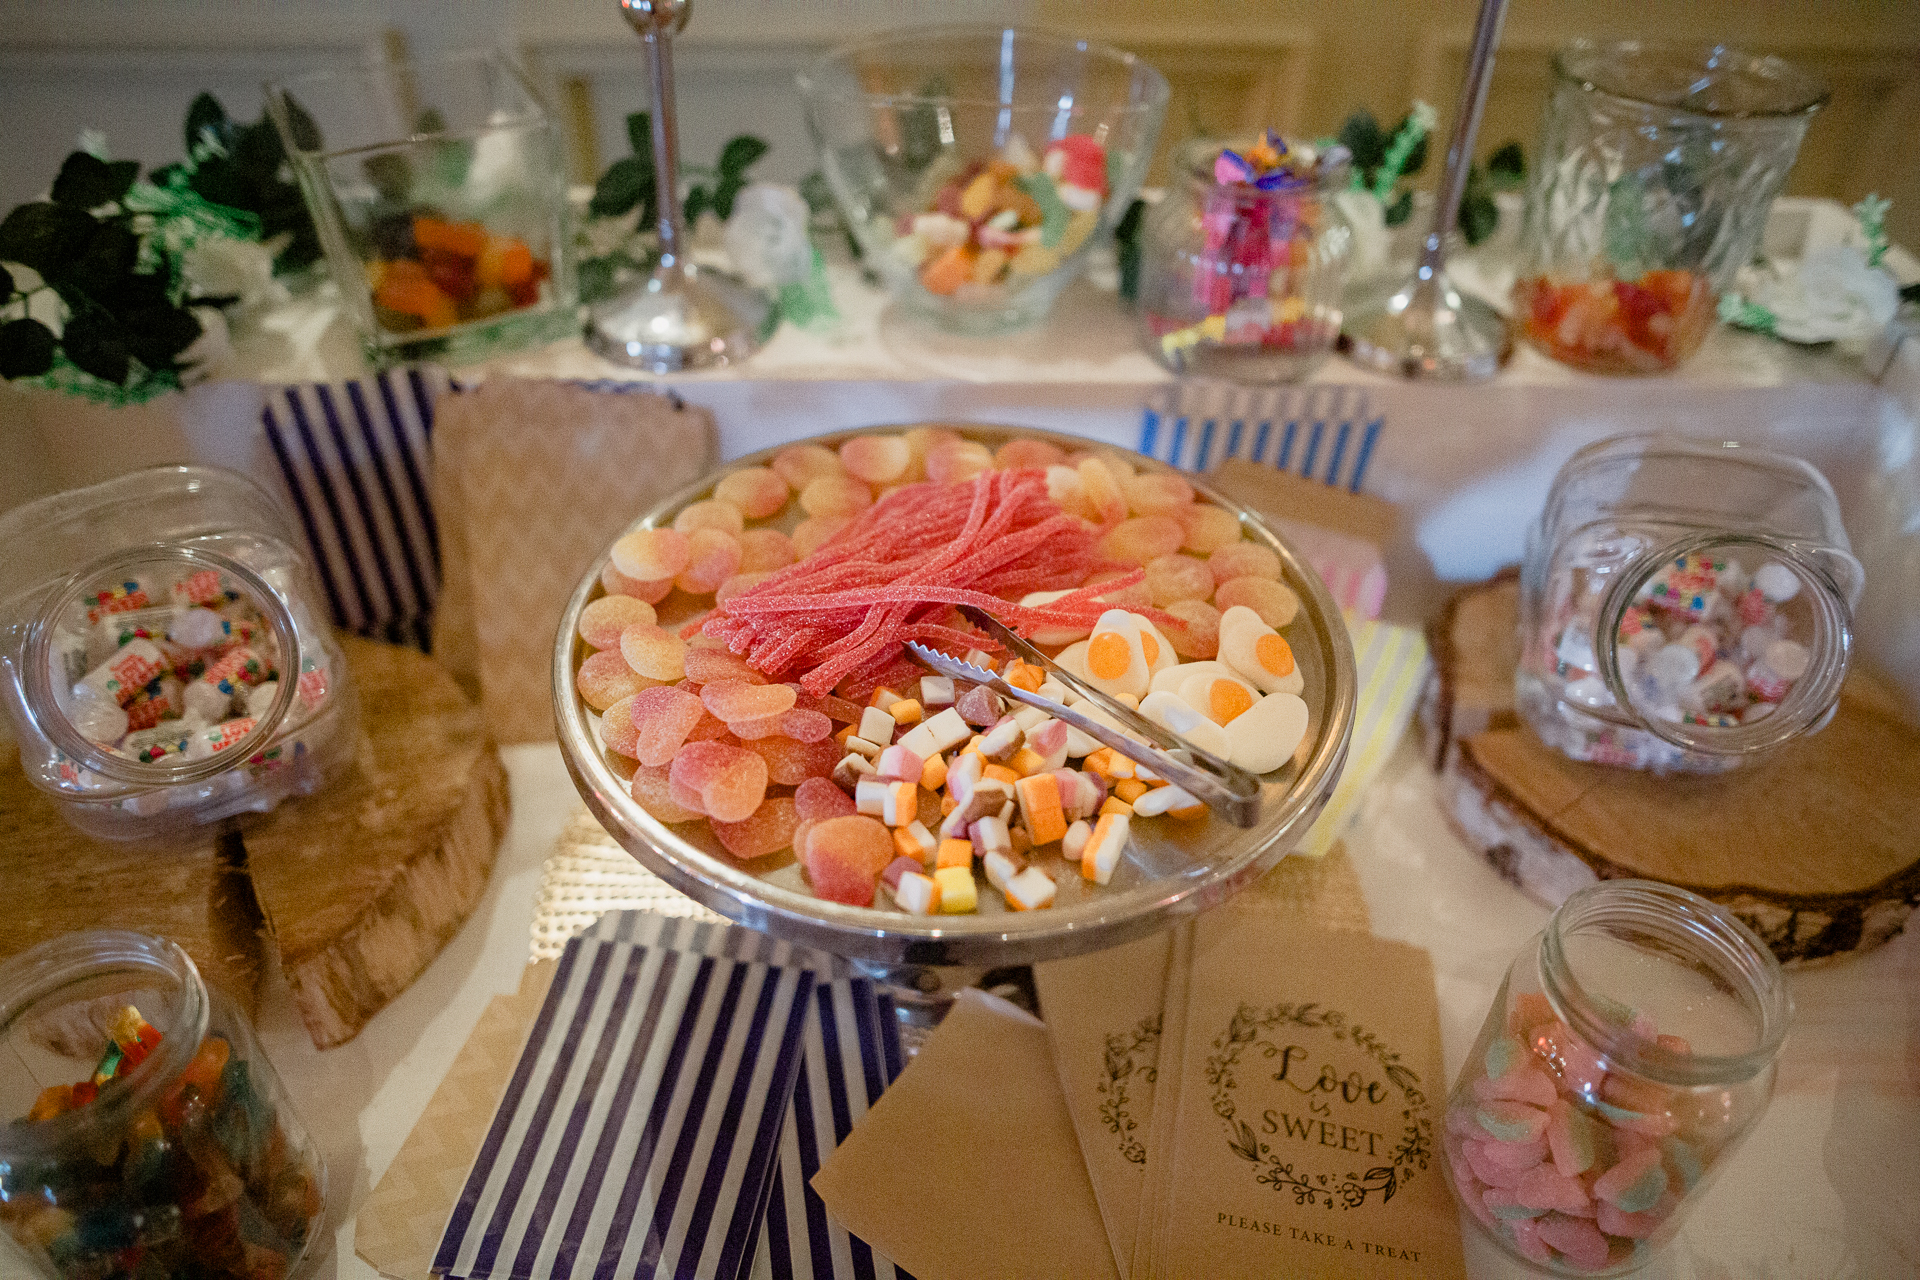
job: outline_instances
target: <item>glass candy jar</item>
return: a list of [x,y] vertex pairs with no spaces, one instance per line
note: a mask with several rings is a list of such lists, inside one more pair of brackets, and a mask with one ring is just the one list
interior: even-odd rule
[[1641,374],[1673,369],[1695,353],[1713,323],[1718,299],[1756,248],[1774,197],[1781,191],[1811,118],[1828,100],[1826,85],[1777,58],[1755,56],[1721,46],[1675,47],[1577,41],[1555,54],[1552,89],[1527,190],[1522,262],[1514,290],[1514,312],[1527,339],[1556,360],[1598,373]]
[[246,1021],[220,993],[207,989],[188,955],[166,939],[119,931],[93,931],[52,939],[0,964],[0,1034],[9,1064],[0,1084],[0,1228],[53,1280],[122,1275],[152,1278],[285,1276],[298,1269],[324,1210],[323,1163]]
[[1353,246],[1352,229],[1331,198],[1348,186],[1349,157],[1339,146],[1319,155],[1299,144],[1283,153],[1290,168],[1243,181],[1222,181],[1217,168],[1224,152],[1220,144],[1201,141],[1181,148],[1178,179],[1148,215],[1143,229],[1139,305],[1143,330],[1150,352],[1172,371],[1253,383],[1277,383],[1301,380],[1328,357],[1341,328],[1341,295]]
[[1528,539],[1521,577],[1518,712],[1545,743],[1578,760],[1666,772],[1719,773],[1824,725],[1834,712],[1850,658],[1852,610],[1864,584],[1829,483],[1810,463],[1759,448],[1636,434],[1602,441],[1577,452],[1560,471]]
[[153,468],[26,504],[0,518],[0,541],[10,552],[0,563],[0,696],[13,723],[28,779],[55,798],[72,824],[93,836],[115,839],[158,838],[246,811],[267,811],[288,794],[312,792],[351,753],[354,719],[351,692],[336,641],[312,610],[317,594],[304,556],[278,504],[243,476],[211,467]]
[[1720,1166],[1764,1111],[1774,1088],[1777,1056],[1793,1013],[1779,963],[1751,930],[1722,908],[1686,891],[1646,881],[1617,879],[1572,894],[1513,962],[1449,1098],[1443,1131],[1444,1173],[1464,1207],[1502,1249],[1557,1275],[1619,1275],[1641,1266],[1673,1236]]

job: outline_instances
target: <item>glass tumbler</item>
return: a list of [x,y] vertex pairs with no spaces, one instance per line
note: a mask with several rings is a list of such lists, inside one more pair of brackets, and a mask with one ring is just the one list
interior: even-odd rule
[[1144,336],[1154,357],[1173,371],[1254,383],[1280,383],[1301,380],[1329,356],[1342,324],[1341,295],[1353,246],[1352,228],[1332,198],[1348,185],[1350,163],[1343,149],[1329,152],[1299,181],[1268,191],[1251,182],[1217,182],[1214,172],[1222,144],[1199,141],[1181,149],[1178,182],[1148,215],[1143,231],[1139,301]]
[[54,798],[71,824],[100,839],[159,839],[318,789],[351,756],[356,719],[351,685],[335,639],[313,610],[321,598],[295,534],[277,502],[242,475],[210,467],[161,467],[41,499],[0,516],[0,541],[11,553],[0,563],[0,704],[12,720],[27,778]]
[[124,1276],[168,1280],[289,1276],[305,1257],[325,1205],[324,1164],[247,1022],[223,995],[206,987],[188,955],[166,939],[131,932],[91,931],[54,938],[0,964],[0,1035],[9,1065],[0,1080],[0,1227],[51,1280]]
[[1447,1103],[1443,1174],[1481,1229],[1505,1251],[1556,1275],[1619,1275],[1642,1266],[1673,1237],[1726,1158],[1761,1116],[1773,1092],[1778,1054],[1793,1014],[1779,963],[1749,928],[1724,909],[1683,890],[1644,880],[1602,881],[1570,896],[1512,963]]
[[379,363],[428,358],[470,361],[502,349],[577,333],[579,324],[561,143],[548,113],[522,73],[498,53],[480,52],[310,75],[267,86],[267,101],[314,219],[344,306],[353,317],[370,360]]
[[1697,350],[1715,319],[1717,300],[1753,253],[1812,116],[1829,98],[1825,84],[1779,59],[1717,46],[1663,47],[1628,41],[1601,45],[1578,40],[1555,55],[1552,89],[1527,190],[1522,260],[1514,290],[1514,312],[1527,339],[1555,360],[1598,373],[1647,374],[1676,368]]
[[1718,773],[1752,760],[1831,719],[1850,659],[1852,611],[1864,586],[1829,482],[1804,460],[1763,449],[1650,434],[1603,440],[1576,453],[1557,475],[1539,520],[1530,528],[1521,575],[1518,712],[1542,740],[1574,759],[1661,772]]

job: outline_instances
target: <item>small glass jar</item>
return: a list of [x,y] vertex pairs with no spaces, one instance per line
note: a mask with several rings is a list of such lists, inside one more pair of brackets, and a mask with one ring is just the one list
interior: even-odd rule
[[1732,768],[1826,723],[1834,712],[1851,653],[1851,616],[1863,585],[1830,484],[1810,463],[1768,450],[1655,435],[1606,439],[1576,453],[1557,475],[1540,518],[1529,531],[1521,578],[1517,699],[1520,715],[1543,740],[1573,759],[1662,772],[1714,773]]
[[245,477],[221,469],[183,466],[150,469],[35,501],[0,518],[0,654],[0,698],[13,722],[28,779],[54,797],[71,823],[88,834],[109,839],[157,839],[246,811],[267,811],[288,795],[311,793],[350,755],[355,717],[352,693],[336,641],[310,607],[318,598],[307,563],[279,506]]
[[1755,251],[1773,200],[1782,188],[1812,116],[1829,100],[1826,85],[1777,58],[1755,56],[1721,46],[1673,47],[1577,41],[1555,54],[1553,85],[1528,186],[1521,266],[1514,289],[1514,310],[1524,336],[1543,352],[1569,365],[1599,373],[1642,374],[1672,370],[1696,352],[1715,320],[1717,300]]
[[563,152],[557,129],[529,81],[509,60],[494,52],[463,52],[438,58],[316,73],[267,87],[267,103],[305,197],[344,305],[357,323],[368,358],[378,363],[423,359],[474,360],[497,350],[578,334],[577,291],[572,266]]
[[1222,144],[1198,141],[1181,148],[1178,180],[1148,215],[1143,230],[1139,300],[1142,327],[1149,350],[1170,370],[1249,383],[1284,383],[1304,378],[1328,357],[1340,332],[1342,291],[1353,248],[1353,230],[1332,197],[1347,188],[1350,168],[1344,148],[1332,148],[1296,181],[1269,191],[1251,182],[1217,182],[1215,168]]
[[51,1280],[137,1275],[144,1278],[288,1276],[306,1255],[325,1206],[324,1164],[247,1022],[220,992],[208,990],[186,952],[165,939],[122,931],[93,931],[54,938],[0,964],[0,1035],[10,1063],[0,1082],[0,1227]]
[[1559,1275],[1619,1275],[1642,1266],[1673,1237],[1722,1164],[1763,1112],[1774,1089],[1777,1056],[1793,1013],[1778,961],[1751,930],[1722,908],[1686,891],[1647,881],[1617,879],[1572,894],[1513,962],[1449,1098],[1443,1131],[1444,1173],[1464,1207],[1503,1251]]

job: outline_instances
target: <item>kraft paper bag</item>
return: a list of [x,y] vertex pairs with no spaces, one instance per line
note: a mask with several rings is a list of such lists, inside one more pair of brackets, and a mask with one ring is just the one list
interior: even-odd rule
[[1456,1209],[1440,1175],[1438,1137],[1446,1091],[1431,960],[1423,950],[1353,932],[1325,930],[1303,922],[1218,913],[1199,921],[1190,972],[1180,1079],[1158,1087],[1178,1099],[1165,1225],[1153,1275],[1184,1280],[1254,1280],[1278,1275],[1446,1280],[1465,1276]]
[[1130,1278],[1136,1280],[1153,1274],[1170,1201],[1173,1163],[1169,1156],[1174,1144],[1179,1092],[1186,1041],[1185,1031],[1195,931],[1195,924],[1188,920],[1173,931],[1166,979],[1162,999],[1162,1038],[1156,1066],[1153,1113],[1148,1136],[1149,1159],[1147,1177],[1136,1222]]
[[1153,1114],[1154,1084],[1162,1032],[1162,1007],[1173,934],[1165,931],[1137,941],[1090,954],[1033,966],[1041,1014],[1051,1032],[1055,1065],[1122,1280],[1130,1274],[1134,1239],[1149,1160],[1146,1141]]
[[844,1227],[921,1280],[970,1280],[1033,1277],[1049,1280],[1118,1280],[1108,1241],[1052,1061],[1049,1035],[1043,1023],[1006,1001],[971,988],[963,993],[918,1055],[814,1175],[811,1185]]

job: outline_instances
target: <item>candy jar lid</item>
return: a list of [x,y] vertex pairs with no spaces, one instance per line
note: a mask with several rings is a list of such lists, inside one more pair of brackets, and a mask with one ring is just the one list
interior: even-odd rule
[[[1645,731],[1686,750],[1725,756],[1759,754],[1824,725],[1835,712],[1852,653],[1851,604],[1859,592],[1860,566],[1848,552],[1755,532],[1713,532],[1686,536],[1634,561],[1607,590],[1597,617],[1596,667],[1614,703]],[[1657,616],[1685,623],[1676,637],[1658,625]]]

